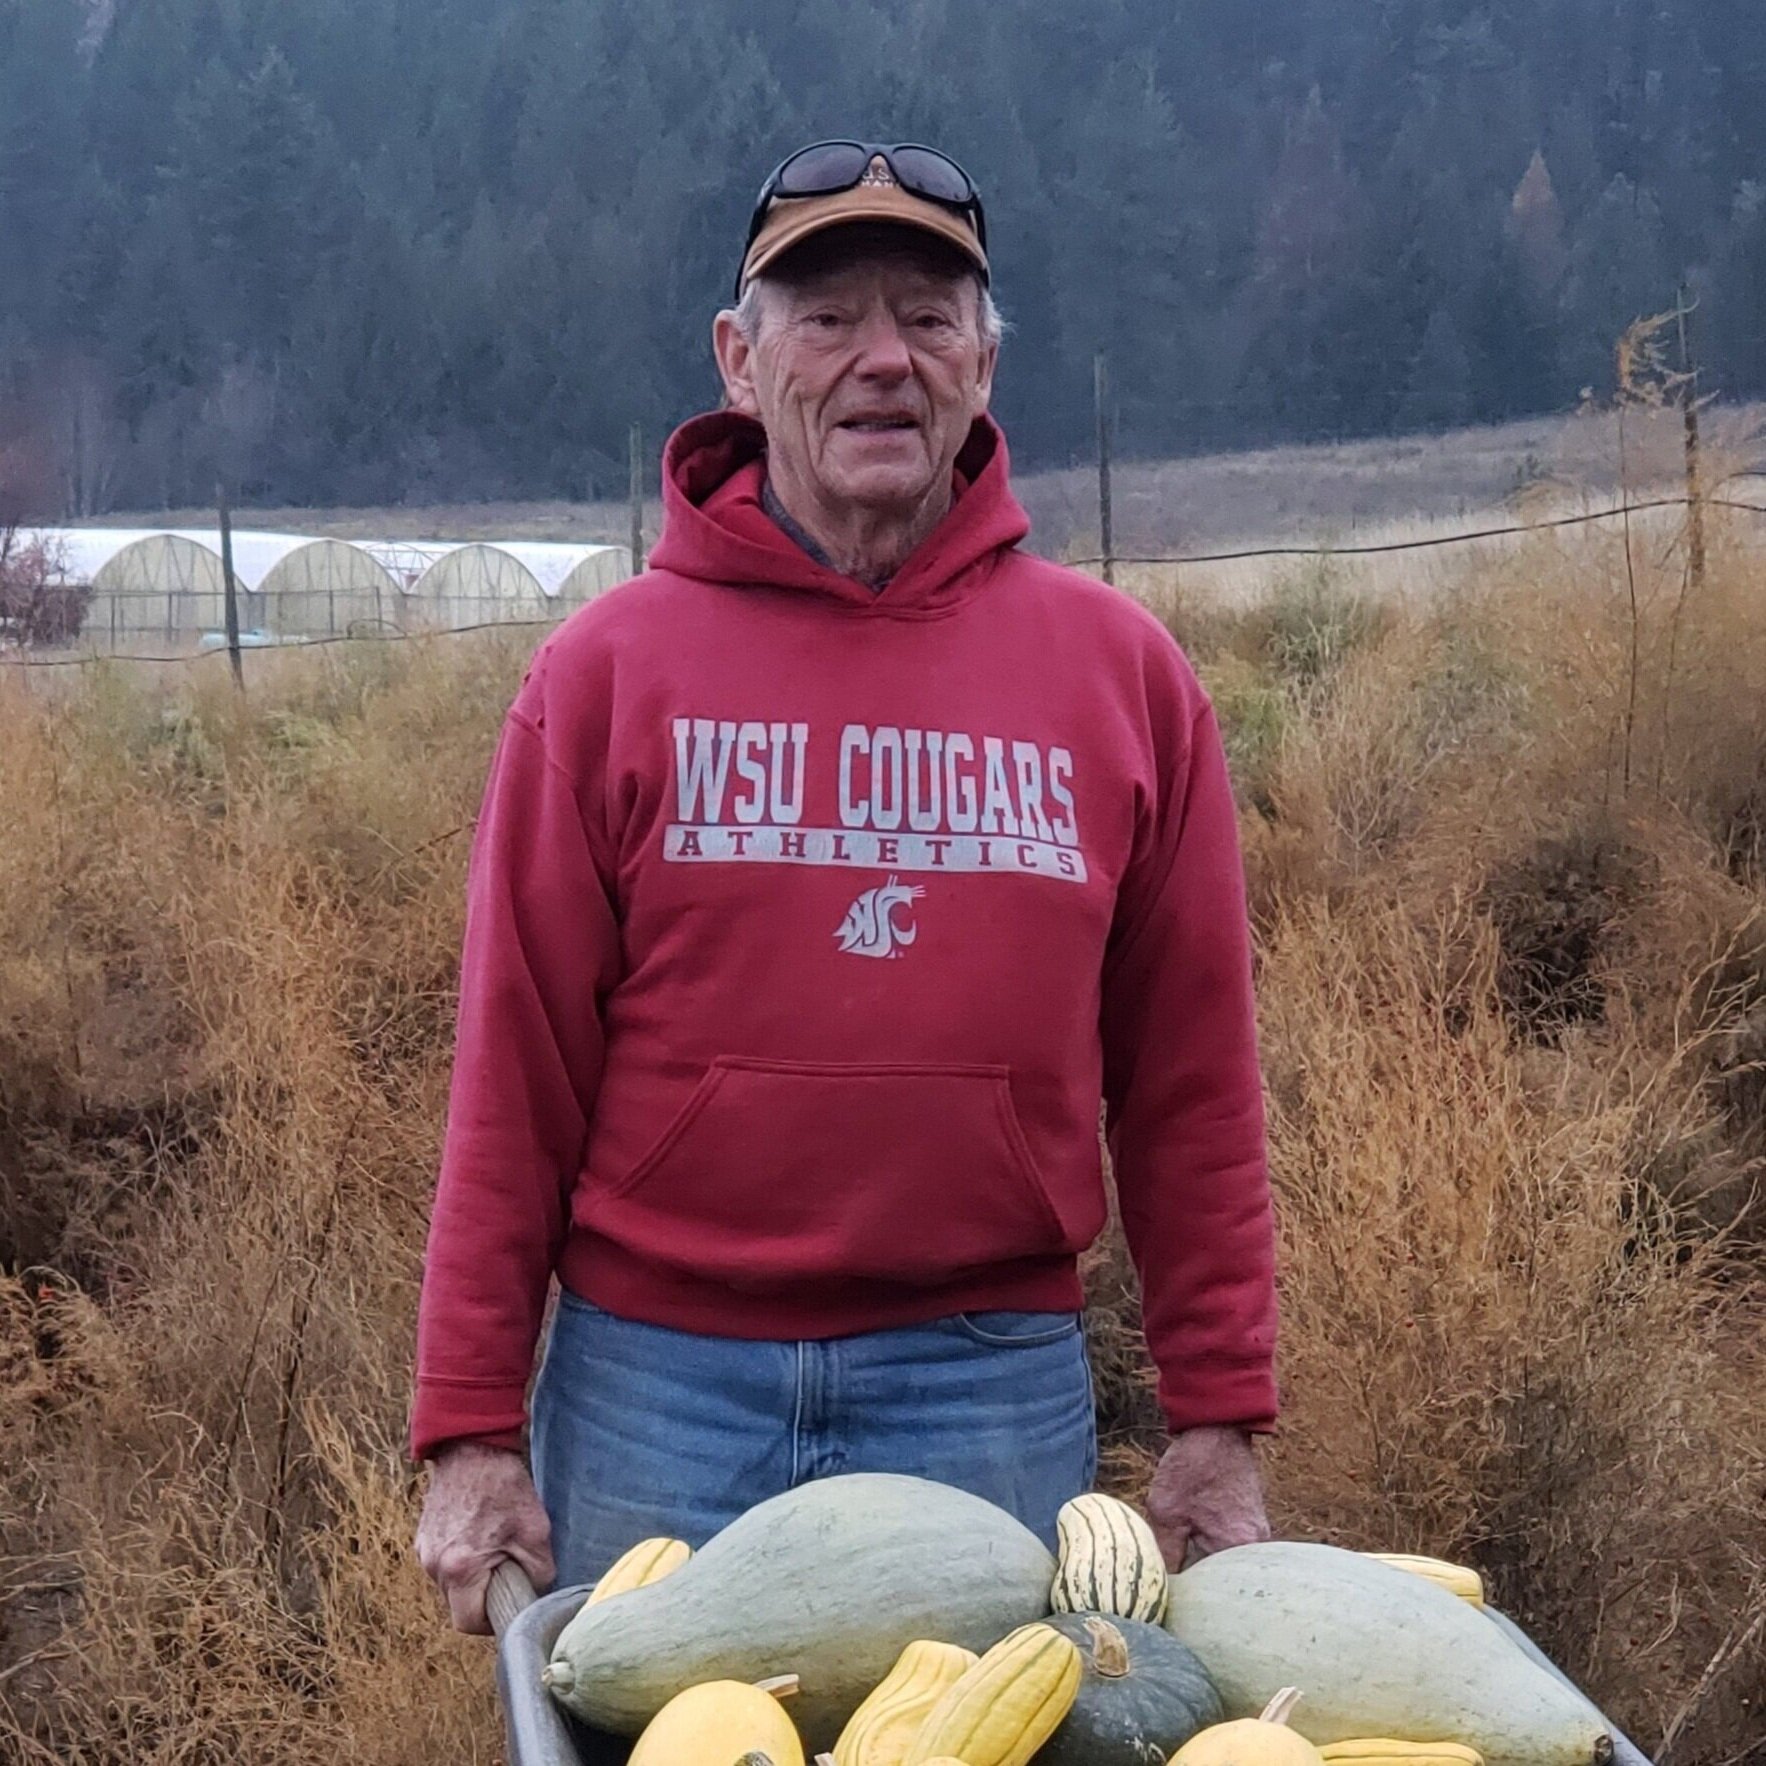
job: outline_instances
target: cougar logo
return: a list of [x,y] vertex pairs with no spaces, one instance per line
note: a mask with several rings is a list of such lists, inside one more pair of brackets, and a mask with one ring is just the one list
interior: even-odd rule
[[918,886],[902,887],[895,875],[891,875],[883,886],[863,892],[851,905],[835,934],[842,952],[880,958],[900,956],[899,948],[912,944],[917,936],[917,928],[911,921],[899,925],[894,918],[895,911],[924,896],[925,890]]

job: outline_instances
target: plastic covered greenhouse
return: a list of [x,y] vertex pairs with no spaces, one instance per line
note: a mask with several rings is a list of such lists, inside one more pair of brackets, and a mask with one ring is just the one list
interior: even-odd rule
[[[625,547],[547,542],[458,542],[351,540],[235,529],[232,540],[240,628],[253,643],[467,627],[498,622],[556,619],[630,575],[630,553]],[[213,642],[225,627],[223,571],[217,530],[46,529],[23,537],[43,541],[64,582],[90,590],[78,643],[123,653],[150,643]]]

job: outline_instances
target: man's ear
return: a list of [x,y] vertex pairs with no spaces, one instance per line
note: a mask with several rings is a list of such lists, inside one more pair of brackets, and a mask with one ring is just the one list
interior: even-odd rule
[[974,394],[971,401],[973,417],[979,417],[987,411],[1000,347],[996,342],[984,345]]
[[725,391],[726,408],[758,419],[761,414],[754,377],[756,363],[754,348],[737,323],[733,309],[725,309],[716,315],[713,330],[714,354]]

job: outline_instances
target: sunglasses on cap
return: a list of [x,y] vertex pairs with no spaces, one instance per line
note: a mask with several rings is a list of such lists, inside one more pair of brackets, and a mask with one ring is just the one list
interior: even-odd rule
[[755,204],[743,252],[744,263],[760,232],[775,199],[834,195],[860,186],[874,160],[881,158],[902,190],[960,214],[969,220],[983,255],[986,251],[986,227],[981,197],[972,179],[957,162],[935,148],[913,143],[882,145],[846,140],[827,140],[803,147],[782,160],[763,184]]

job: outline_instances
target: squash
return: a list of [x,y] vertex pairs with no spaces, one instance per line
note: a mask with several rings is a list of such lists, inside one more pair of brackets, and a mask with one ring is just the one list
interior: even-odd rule
[[1487,1616],[1431,1581],[1354,1552],[1313,1543],[1269,1542],[1235,1547],[1209,1556],[1172,1578],[1166,1627],[1195,1650],[1218,1686],[1229,1717],[1253,1714],[1287,1681],[1302,1681],[1308,1692],[1295,1726],[1318,1745],[1376,1734],[1458,1743],[1506,1766],[1603,1766],[1614,1749],[1603,1718],[1583,1696],[1523,1653]]
[[1145,1766],[1149,1759],[1163,1761],[1200,1730],[1224,1719],[1219,1694],[1195,1655],[1159,1626],[1113,1616],[1062,1613],[1044,1622],[1080,1647],[1083,1673],[1072,1709],[1036,1757],[1036,1766]]
[[617,1559],[596,1584],[586,1604],[593,1605],[619,1594],[660,1580],[680,1567],[692,1556],[691,1547],[684,1541],[666,1538],[654,1538],[639,1542]]
[[810,1482],[760,1504],[732,1523],[667,1578],[579,1612],[559,1635],[547,1672],[547,1685],[573,1713],[599,1729],[634,1736],[677,1693],[704,1680],[752,1681],[783,1670],[800,1675],[804,1689],[792,1710],[806,1742],[830,1749],[845,1722],[912,1641],[932,1636],[979,1651],[1015,1627],[1045,1615],[1055,1560],[1018,1520],[980,1497],[926,1480],[889,1474],[851,1474]]
[[644,1730],[630,1756],[629,1766],[712,1766],[714,1762],[736,1763],[757,1756],[776,1766],[804,1766],[804,1755],[797,1732],[778,1700],[797,1691],[795,1679],[788,1677],[759,1686],[721,1680],[690,1687],[668,1702]]
[[1475,1750],[1452,1743],[1431,1743],[1383,1738],[1357,1738],[1323,1745],[1318,1751],[1327,1766],[1484,1766],[1483,1757]]
[[865,1698],[842,1731],[831,1756],[836,1766],[898,1766],[935,1703],[978,1659],[975,1653],[959,1646],[924,1640],[910,1642],[886,1678]]
[[1437,1558],[1416,1554],[1368,1553],[1373,1559],[1424,1577],[1438,1584],[1475,1607],[1485,1606],[1485,1593],[1482,1578],[1474,1569]]
[[1158,1542],[1145,1518],[1125,1503],[1095,1491],[1068,1501],[1057,1514],[1058,1566],[1051,1597],[1053,1611],[1111,1614],[1156,1623],[1163,1617],[1167,1596],[1168,1573]]
[[950,1687],[928,1714],[906,1755],[902,1766],[921,1766],[940,1757],[955,1756],[969,1766],[1026,1766],[1071,1709],[1082,1673],[1080,1653],[1072,1642],[1045,1623],[1021,1626],[996,1645]]
[[1214,1725],[1200,1732],[1173,1756],[1168,1766],[1320,1766],[1320,1756],[1316,1748],[1286,1724],[1301,1696],[1297,1688],[1285,1687],[1276,1694],[1257,1717]]

